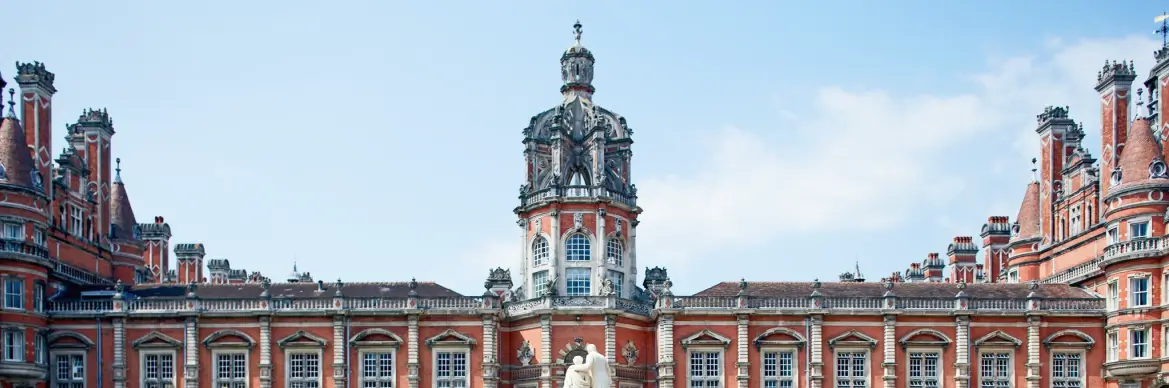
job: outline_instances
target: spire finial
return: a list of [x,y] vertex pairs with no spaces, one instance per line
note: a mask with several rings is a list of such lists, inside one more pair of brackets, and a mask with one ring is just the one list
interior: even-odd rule
[[115,178],[115,182],[118,183],[122,183],[122,180],[120,176],[120,170],[121,172],[120,163],[120,157],[115,159],[116,165],[115,171],[116,173]]
[[1032,174],[1033,182],[1037,182],[1038,178],[1036,174],[1037,170],[1037,158],[1033,158],[1031,162],[1032,162],[1032,168],[1031,170]]
[[8,117],[12,118],[16,118],[15,109],[15,98],[14,96],[15,92],[15,88],[8,88],[9,95],[9,99],[8,103],[9,107]]
[[1154,21],[1156,23],[1161,23],[1161,26],[1153,33],[1162,35],[1163,41],[1163,46],[1169,46],[1169,13],[1162,12],[1164,13],[1156,17]]
[[582,26],[578,18],[573,26],[574,30],[574,38],[577,44],[581,44],[580,43],[582,32]]

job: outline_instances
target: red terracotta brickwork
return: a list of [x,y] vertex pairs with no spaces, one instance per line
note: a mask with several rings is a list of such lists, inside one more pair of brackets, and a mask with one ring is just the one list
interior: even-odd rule
[[18,64],[14,81],[21,91],[0,123],[0,270],[4,304],[0,310],[0,388],[203,387],[229,388],[562,387],[574,357],[592,360],[593,381],[613,381],[612,387],[1030,387],[1162,387],[1165,310],[1168,248],[1164,226],[1169,184],[1160,97],[1169,77],[1169,48],[1159,50],[1143,101],[1134,101],[1132,63],[1110,62],[1100,71],[1096,90],[1102,98],[1101,158],[1098,164],[1081,142],[1087,130],[1075,122],[1067,108],[1049,107],[1036,117],[1040,153],[1034,182],[1023,182],[1018,215],[989,217],[979,237],[956,236],[944,254],[932,253],[883,279],[866,282],[858,267],[835,282],[719,282],[693,295],[675,295],[666,268],[639,268],[635,248],[640,208],[630,169],[633,131],[625,117],[595,104],[593,53],[583,46],[578,22],[573,45],[561,55],[562,100],[532,118],[524,133],[526,175],[516,209],[523,251],[515,268],[489,270],[483,295],[463,295],[437,283],[408,279],[371,283],[322,282],[297,269],[278,281],[208,255],[203,243],[170,243],[171,229],[162,217],[138,224],[113,144],[114,126],[106,109],[85,110],[69,128],[65,150],[54,160],[37,150],[54,150],[49,137],[55,76],[41,63]]

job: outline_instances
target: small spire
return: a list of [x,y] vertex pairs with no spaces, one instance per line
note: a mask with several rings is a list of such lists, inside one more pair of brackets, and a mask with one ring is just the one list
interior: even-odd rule
[[16,118],[15,109],[15,98],[14,96],[15,92],[15,88],[8,88],[9,95],[9,99],[8,103],[9,107],[8,116],[6,117],[12,118]]
[[1037,158],[1033,158],[1031,162],[1032,162],[1032,168],[1031,170],[1032,174],[1033,182],[1037,182],[1038,181],[1037,170]]
[[1163,41],[1163,46],[1169,46],[1169,13],[1163,13],[1163,14],[1155,18],[1155,23],[1159,22],[1159,23],[1163,24],[1158,28],[1153,33],[1162,35]]
[[578,19],[573,26],[574,30],[574,38],[577,44],[579,45],[581,40],[582,30],[582,26],[579,20],[580,19]]
[[115,173],[116,171],[115,178],[115,183],[122,183],[122,180],[120,174],[121,169],[120,166],[120,157],[115,159],[116,164]]

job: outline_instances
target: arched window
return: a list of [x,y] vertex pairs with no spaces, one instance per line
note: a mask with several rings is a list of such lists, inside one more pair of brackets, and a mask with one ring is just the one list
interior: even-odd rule
[[569,237],[566,243],[566,261],[589,261],[591,258],[591,252],[589,239],[584,234],[576,233]]
[[547,240],[542,236],[537,236],[532,245],[533,262],[533,266],[540,266],[548,264],[548,252],[549,252]]
[[615,237],[608,240],[606,250],[608,263],[618,266],[623,266],[623,255],[624,251],[623,242],[618,238]]

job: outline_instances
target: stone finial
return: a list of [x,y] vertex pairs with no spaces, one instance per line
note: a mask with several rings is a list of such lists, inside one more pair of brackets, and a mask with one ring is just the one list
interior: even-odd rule
[[739,289],[738,295],[745,295],[747,287],[748,287],[748,282],[744,279],[746,278],[741,278],[741,279],[738,285]]
[[196,292],[198,287],[197,283],[193,282],[189,283],[188,282],[187,289],[188,293],[187,294],[187,298],[197,298],[197,294]]
[[820,289],[822,284],[821,283],[818,279],[819,278],[814,279],[814,280],[812,285],[813,289]]
[[672,281],[668,278],[666,278],[662,285],[662,295],[672,295],[671,286],[672,288]]
[[894,286],[894,281],[893,283],[891,276],[890,278],[886,278],[883,286],[886,291],[891,290]]
[[339,297],[343,296],[342,289],[343,285],[344,285],[341,279],[342,278],[338,278],[335,283],[336,292],[335,293],[336,296]]
[[408,285],[409,287],[409,296],[417,296],[417,291],[418,283],[415,278],[412,278]]
[[16,62],[17,71],[16,82],[21,85],[22,89],[29,87],[38,87],[49,93],[55,93],[54,83],[55,75],[47,70],[44,64],[38,61],[28,63]]
[[122,281],[121,279],[118,279],[115,285],[115,290],[119,297],[125,290],[125,285]]
[[1038,290],[1039,286],[1038,282],[1034,280],[1032,280],[1028,282],[1027,289],[1033,291]]
[[574,39],[577,44],[579,44],[581,40],[582,32],[582,25],[578,19],[573,26],[574,32]]
[[13,88],[9,88],[8,90],[10,98],[8,102],[9,108],[7,117],[15,119],[17,117],[15,111],[15,104],[16,104],[14,95],[16,90]]

